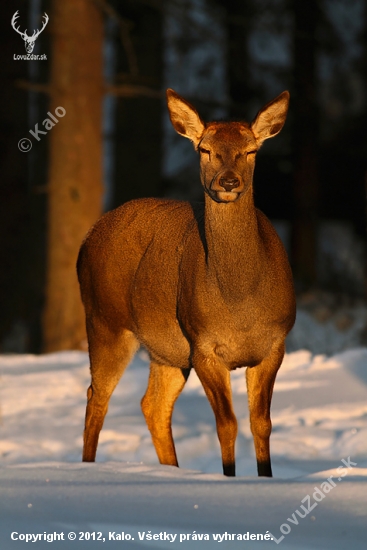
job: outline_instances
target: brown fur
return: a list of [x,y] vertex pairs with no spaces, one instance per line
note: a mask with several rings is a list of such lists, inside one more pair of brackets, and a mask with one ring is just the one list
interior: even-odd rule
[[103,216],[91,230],[81,248],[78,264],[78,273],[86,316],[92,380],[88,393],[83,460],[94,461],[100,432],[110,397],[123,372],[140,344],[145,346],[152,358],[147,392],[142,401],[142,407],[160,462],[178,466],[171,430],[171,419],[174,403],[183,388],[191,367],[196,369],[215,414],[225,475],[235,475],[234,445],[237,433],[237,425],[231,402],[230,370],[246,366],[251,429],[253,434],[259,475],[271,476],[269,438],[271,430],[270,405],[275,377],[284,355],[284,341],[295,320],[295,303],[291,272],[283,246],[266,216],[254,207],[252,184],[255,155],[263,140],[277,134],[284,124],[290,95],[286,91],[262,109],[251,126],[246,123],[203,123],[193,107],[171,89],[167,93],[171,120],[177,131],[191,140],[201,155],[201,177],[205,193],[205,203],[201,205],[169,200],[145,199],[132,201]]

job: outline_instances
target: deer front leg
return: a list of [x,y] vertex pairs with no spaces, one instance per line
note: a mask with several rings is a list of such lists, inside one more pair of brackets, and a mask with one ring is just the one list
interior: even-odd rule
[[190,369],[183,369],[151,363],[150,368],[150,372],[147,390],[141,402],[142,410],[152,437],[153,443],[160,463],[167,465],[178,466],[174,443],[172,435],[171,421],[174,404],[182,390],[189,375]]
[[215,417],[218,437],[221,448],[224,475],[229,476],[235,476],[235,443],[237,435],[237,422],[232,405],[232,397],[230,379],[230,373],[224,364],[214,357],[205,357],[199,353],[195,353],[193,359],[193,365],[200,380],[213,410]]
[[248,393],[248,399],[250,415],[250,425],[253,436],[257,463],[258,475],[263,476],[272,477],[272,471],[271,464],[269,440],[272,428],[270,413],[271,402],[275,378],[284,356],[284,341],[281,345],[276,347],[272,351],[258,366],[246,368],[246,377]]

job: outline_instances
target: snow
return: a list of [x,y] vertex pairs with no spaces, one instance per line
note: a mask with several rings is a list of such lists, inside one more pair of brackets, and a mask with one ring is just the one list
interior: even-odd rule
[[[274,479],[257,479],[253,443],[249,426],[244,368],[232,373],[233,397],[239,428],[236,450],[238,478],[230,479],[222,477],[220,455],[213,415],[197,376],[193,371],[174,410],[173,429],[180,469],[159,465],[140,407],[140,401],[146,389],[148,374],[147,352],[140,351],[116,388],[102,432],[95,464],[81,464],[82,437],[87,387],[89,383],[89,363],[87,354],[82,352],[63,352],[40,356],[28,355],[0,355],[1,456],[0,481],[2,496],[0,507],[0,550],[7,550],[28,544],[21,540],[11,540],[11,533],[28,534],[77,533],[77,541],[59,540],[52,541],[52,549],[103,547],[123,545],[133,548],[215,547],[219,543],[212,535],[220,535],[222,548],[243,547],[260,549],[276,545],[274,540],[239,540],[244,536],[271,533],[284,549],[366,549],[367,521],[367,349],[359,347],[328,356],[300,350],[287,354],[277,377],[272,406],[273,433],[271,440]],[[78,540],[80,532],[99,533],[106,541]],[[335,484],[320,496],[317,492],[331,475]],[[134,540],[109,540],[110,533],[130,535]],[[302,508],[307,502],[307,494],[315,506],[306,516]],[[38,540],[30,547],[43,548],[47,540]],[[196,534],[208,535],[209,540],[195,540]],[[148,532],[158,540],[146,540]]]

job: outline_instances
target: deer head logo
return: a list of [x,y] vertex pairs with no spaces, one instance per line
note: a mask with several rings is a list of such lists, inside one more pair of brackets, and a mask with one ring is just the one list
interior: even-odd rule
[[49,21],[49,17],[45,12],[43,16],[44,18],[41,30],[34,30],[33,35],[29,37],[26,33],[27,28],[24,33],[19,30],[15,25],[16,24],[16,20],[19,16],[17,10],[13,16],[11,22],[13,29],[20,34],[22,38],[25,42],[25,48],[27,53],[32,53],[34,48],[35,42],[39,35],[44,29]]

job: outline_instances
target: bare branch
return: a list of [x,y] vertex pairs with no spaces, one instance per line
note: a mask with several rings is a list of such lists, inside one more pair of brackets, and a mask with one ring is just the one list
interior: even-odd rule
[[137,58],[131,38],[130,34],[130,30],[132,26],[130,21],[120,16],[118,12],[109,4],[104,0],[90,0],[97,5],[97,7],[109,17],[116,21],[120,27],[120,31],[121,41],[124,48],[126,54],[130,72],[133,77],[139,74]]
[[114,85],[106,87],[106,93],[120,97],[147,97],[161,99],[165,97],[164,92],[151,88],[144,86],[125,84],[121,85]]
[[14,81],[14,85],[19,88],[34,92],[49,94],[50,94],[51,89],[50,85],[46,84],[39,84],[27,81],[22,79],[19,79]]
[[[129,98],[144,97],[156,99],[165,99],[165,91],[159,90],[146,86],[130,84],[120,84],[118,85],[106,85],[104,89],[104,93],[119,97]],[[211,99],[194,96],[191,96],[187,98],[195,104],[213,108],[224,108],[235,107],[239,110],[244,111],[244,105],[229,101],[219,101]],[[51,89],[50,85],[33,83],[25,80],[16,80],[14,85],[19,88],[34,92],[49,94]]]

